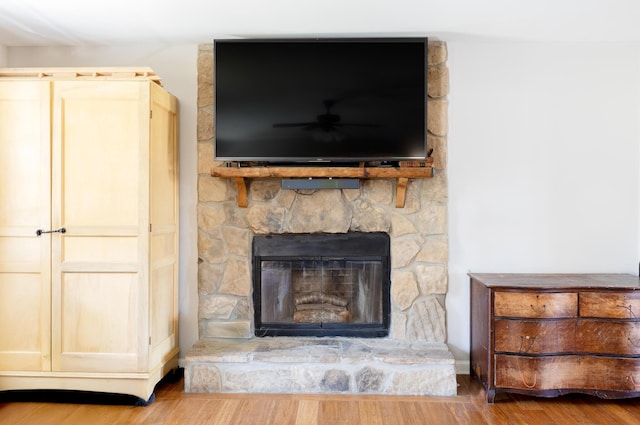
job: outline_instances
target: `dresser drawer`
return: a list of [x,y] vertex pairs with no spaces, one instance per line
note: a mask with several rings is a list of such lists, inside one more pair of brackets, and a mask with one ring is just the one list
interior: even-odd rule
[[640,320],[640,293],[632,292],[581,292],[579,296],[579,314],[583,317],[611,318],[618,319],[636,319]]
[[546,318],[558,318],[577,317],[578,309],[578,293],[571,292],[563,293],[548,293],[516,292],[496,291],[494,298],[494,313],[496,317]]
[[640,322],[617,322],[602,320],[592,320],[586,319],[577,321],[576,332],[576,352],[583,353],[589,353],[602,355],[627,356],[640,356]]
[[640,356],[640,322],[627,321],[623,322],[616,322],[607,320],[587,319],[537,320],[495,319],[494,344],[496,353],[533,354],[591,354],[621,356]]
[[534,357],[511,355],[495,355],[495,387],[537,390],[572,389],[612,391],[640,391],[640,359],[630,358],[583,356],[552,356]]
[[495,319],[495,351],[508,353],[531,354],[569,353],[575,351],[576,325],[574,320],[529,320]]

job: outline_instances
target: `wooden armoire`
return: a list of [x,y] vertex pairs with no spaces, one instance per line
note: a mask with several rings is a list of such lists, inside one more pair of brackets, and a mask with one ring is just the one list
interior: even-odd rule
[[22,389],[58,389],[130,394],[148,401],[158,380],[178,365],[178,189],[177,99],[162,88],[159,78],[148,68],[65,69],[0,68],[0,391]]

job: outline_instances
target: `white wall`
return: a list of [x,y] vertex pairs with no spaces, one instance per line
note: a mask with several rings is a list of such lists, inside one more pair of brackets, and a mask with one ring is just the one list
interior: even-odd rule
[[180,305],[180,355],[182,359],[198,338],[197,312],[198,308],[197,283],[197,220],[196,216],[197,196],[197,141],[196,132],[197,104],[197,45],[180,45],[174,46],[88,47],[39,47],[23,48],[13,47],[8,49],[8,66],[15,67],[94,66],[140,66],[151,67],[162,79],[163,87],[179,99],[180,123],[180,182],[179,186],[180,194]]
[[8,54],[8,48],[5,46],[1,44],[0,45],[0,67],[4,67],[8,66],[7,56]]
[[447,298],[449,342],[456,357],[462,359],[468,356],[469,327],[468,272],[619,272],[637,274],[638,268],[640,65],[640,47],[622,44],[492,43],[448,43],[450,77],[449,142],[450,286]]
[[[463,369],[468,367],[469,337],[468,272],[614,272],[637,273],[640,244],[639,214],[640,48],[632,45],[474,42],[448,42],[450,71],[448,172],[449,184],[450,284],[447,299],[449,345]],[[8,66],[150,66],[163,78],[164,86],[181,100],[181,221],[180,324],[182,357],[197,338],[197,328],[196,117],[196,45],[166,47],[90,48],[9,48]]]

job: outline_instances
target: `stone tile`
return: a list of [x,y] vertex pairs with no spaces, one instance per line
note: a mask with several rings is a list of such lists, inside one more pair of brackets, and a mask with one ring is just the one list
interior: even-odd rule
[[448,261],[448,235],[435,235],[426,238],[426,239],[421,250],[416,257],[416,261],[435,263],[446,264]]
[[350,392],[351,389],[350,384],[350,379],[349,375],[345,371],[337,369],[332,369],[325,372],[324,376],[321,382],[321,389],[327,392],[334,393],[346,392]]
[[393,376],[392,383],[393,394],[406,395],[422,395],[447,396],[456,394],[455,369],[453,365],[447,368],[426,368],[422,370],[413,370],[396,372]]
[[199,393],[215,393],[220,392],[222,388],[220,378],[219,370],[212,364],[194,364],[185,372],[185,391]]
[[397,238],[391,239],[391,260],[393,268],[402,268],[408,266],[413,260],[420,250],[421,248],[414,237]]
[[233,319],[251,321],[253,318],[253,314],[254,314],[252,306],[252,302],[250,302],[248,296],[243,298],[239,298],[235,309],[231,317]]
[[294,380],[292,376],[292,370],[276,368],[253,369],[239,368],[227,368],[224,373],[224,392],[236,393],[241,392],[264,393],[288,393],[297,392],[307,387],[303,380]]
[[237,320],[235,321],[224,322],[216,321],[209,321],[205,324],[205,328],[202,336],[206,338],[248,338],[252,337],[251,326],[251,322],[247,320]]
[[428,65],[436,65],[441,64],[447,61],[448,56],[448,52],[446,43],[442,41],[437,40],[433,40],[428,43]]
[[198,236],[198,250],[200,258],[210,263],[215,264],[223,263],[228,259],[222,239],[212,237],[203,231],[199,231]]
[[289,216],[291,217],[288,231],[292,233],[315,233],[319,232],[334,233],[345,233],[349,230],[352,214],[351,210],[342,198],[341,191],[337,190],[319,190],[308,196],[298,195],[293,203]]
[[222,227],[221,232],[222,236],[226,244],[229,254],[249,258],[250,252],[250,233],[248,229],[233,227]]
[[448,101],[444,98],[440,99],[428,101],[427,112],[428,119],[427,120],[427,128],[433,135],[440,136],[446,136],[448,132],[448,119],[447,115],[448,105]]
[[246,217],[250,227],[255,234],[268,234],[273,233],[277,234],[284,233],[285,229],[285,221],[287,214],[287,210],[284,208],[273,207],[255,204],[257,205],[250,205]]
[[230,259],[227,264],[219,289],[219,294],[224,294],[242,296],[249,296],[251,293],[251,277],[250,266],[247,260]]
[[203,49],[199,51],[197,62],[198,80],[198,87],[202,84],[214,84],[213,55],[213,48],[209,49]]
[[222,205],[217,203],[209,204],[200,203],[197,208],[198,216],[198,227],[203,230],[208,231],[217,227],[218,227],[224,223],[226,219],[225,211]]
[[436,297],[429,297],[415,302],[410,313],[407,323],[407,337],[412,340],[416,341],[439,342],[444,342],[446,337],[446,323],[445,310],[442,305],[438,302]]
[[421,188],[420,199],[428,201],[436,201],[445,202],[448,197],[448,189],[447,176],[445,172],[436,172],[432,178],[424,181]]
[[393,306],[403,311],[410,307],[411,303],[418,297],[419,293],[418,285],[413,272],[397,271],[392,273],[392,278],[391,297]]
[[403,235],[412,234],[416,233],[416,228],[414,224],[411,220],[401,213],[393,212],[391,215],[391,222],[390,235],[394,237],[398,237]]
[[[456,387],[454,360],[445,343],[405,342],[384,338],[363,339],[357,338],[288,338],[255,338],[243,340],[210,339],[197,342],[185,358],[186,376],[190,377],[189,383],[185,382],[185,391],[272,393],[348,393],[438,395],[456,395]],[[202,381],[208,377],[213,381],[210,385]]]
[[360,393],[376,393],[380,392],[386,375],[382,369],[368,366],[358,370],[355,376],[357,392]]
[[223,207],[225,211],[226,220],[225,223],[226,225],[233,226],[240,228],[248,228],[248,223],[246,215],[246,209],[242,208],[238,208],[234,203],[225,203]]
[[257,180],[252,180],[249,189],[249,195],[251,200],[256,201],[263,202],[271,200],[275,198],[281,190],[281,184],[280,180],[272,179],[255,179]]
[[214,135],[214,130],[213,123],[214,121],[213,106],[209,107],[202,107],[198,109],[197,116],[197,141],[202,142],[207,141],[213,139]]
[[385,205],[391,205],[393,201],[394,187],[392,180],[384,179],[367,179],[362,181],[362,195],[374,203]]
[[402,312],[395,311],[391,313],[390,337],[396,340],[402,341],[406,339],[406,333],[407,315]]
[[[349,230],[359,232],[389,232],[391,225],[388,212],[383,207],[374,205],[373,203],[368,200],[358,199],[353,202],[352,210],[353,212]],[[346,216],[347,220],[350,216]]]
[[198,152],[198,174],[203,174],[210,175],[211,168],[216,165],[216,161],[214,161],[214,145],[212,141],[204,141],[197,144]]
[[427,139],[428,148],[433,150],[432,154],[433,160],[433,165],[436,170],[436,175],[446,168],[447,164],[447,137],[440,137],[428,134]]
[[448,68],[443,65],[428,66],[428,96],[431,98],[438,98],[443,97],[447,95],[449,91],[449,75]]
[[200,175],[198,178],[198,197],[200,202],[220,202],[227,199],[227,183],[226,179],[212,177],[208,175]]
[[199,296],[205,296],[217,293],[217,289],[223,274],[223,266],[210,264],[206,262],[202,262],[198,267],[198,290]]
[[199,303],[199,317],[205,319],[229,319],[237,303],[237,299],[234,297],[226,297],[214,295],[215,296],[201,296]]
[[447,293],[448,281],[447,267],[440,265],[416,265],[416,274],[420,290],[422,294],[427,295],[439,294],[443,295]]
[[425,205],[418,214],[418,218],[416,225],[419,231],[427,235],[433,235],[446,234],[448,225],[447,216],[447,207],[445,204],[437,203],[430,203]]

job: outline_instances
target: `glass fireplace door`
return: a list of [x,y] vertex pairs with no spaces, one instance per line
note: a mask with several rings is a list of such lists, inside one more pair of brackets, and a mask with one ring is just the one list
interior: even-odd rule
[[324,257],[310,258],[282,259],[260,259],[260,300],[258,308],[260,317],[256,317],[256,334],[269,335],[317,335],[387,336],[388,332],[388,318],[384,317],[388,299],[388,286],[382,259],[360,258],[344,258],[336,259]]

